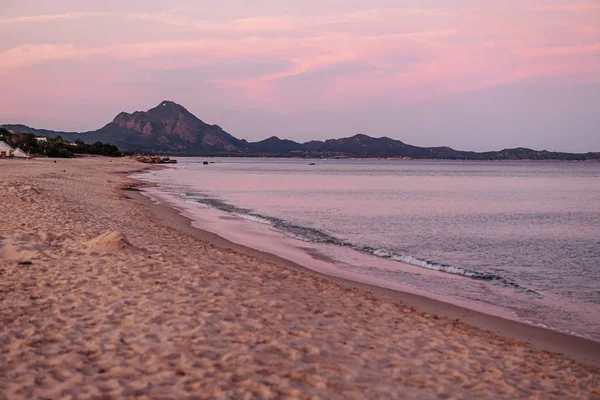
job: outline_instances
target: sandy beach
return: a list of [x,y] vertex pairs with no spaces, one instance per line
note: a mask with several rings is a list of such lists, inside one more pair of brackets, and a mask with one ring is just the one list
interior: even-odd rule
[[496,398],[567,399],[600,398],[600,343],[561,334],[401,293],[383,290],[313,273],[280,258],[232,244],[193,227],[173,209],[154,205],[137,190],[123,190],[140,184],[127,175],[148,167],[130,159],[97,158],[21,161],[0,159],[0,399],[216,398],[229,399],[321,398],[325,399],[430,398]]

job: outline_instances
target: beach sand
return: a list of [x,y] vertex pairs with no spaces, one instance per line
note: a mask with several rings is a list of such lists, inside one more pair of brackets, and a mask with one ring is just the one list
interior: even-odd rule
[[130,159],[87,158],[67,160],[0,160],[0,399],[159,398],[169,399],[202,398],[321,398],[328,399],[425,398],[529,398],[536,399],[600,398],[599,343],[464,311],[414,296],[404,296],[314,274],[278,258],[238,248],[194,227],[172,210],[151,205],[138,192],[122,189],[137,183],[126,175],[146,167]]

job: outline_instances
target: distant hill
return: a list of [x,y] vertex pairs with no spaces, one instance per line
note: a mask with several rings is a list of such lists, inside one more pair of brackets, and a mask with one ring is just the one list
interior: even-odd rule
[[580,154],[531,150],[524,148],[505,149],[500,151],[480,152],[459,151],[448,147],[423,147],[413,146],[387,137],[375,138],[361,134],[346,138],[299,143],[274,136],[258,142],[249,142],[235,138],[216,125],[209,125],[196,117],[182,106],[171,101],[163,101],[157,106],[145,112],[137,111],[131,114],[124,112],[117,115],[112,122],[95,131],[85,132],[61,132],[33,128],[23,125],[2,125],[12,131],[51,137],[61,136],[65,140],[74,141],[77,137],[88,143],[101,142],[113,144],[122,150],[141,153],[189,156],[250,156],[285,157],[311,157],[404,158],[427,159],[488,160],[600,160],[600,152]]

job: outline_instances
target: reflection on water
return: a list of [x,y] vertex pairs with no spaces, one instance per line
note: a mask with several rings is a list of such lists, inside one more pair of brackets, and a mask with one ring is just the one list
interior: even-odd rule
[[[519,318],[600,339],[600,163],[473,162],[337,160],[319,160],[312,167],[307,160],[242,159],[218,159],[216,164],[202,165],[197,158],[179,159],[178,167],[144,175],[144,179],[159,183],[163,189],[198,207],[209,207],[286,234],[292,239],[314,244],[311,248],[325,258],[339,261],[338,267],[363,275],[412,286],[436,293],[498,306],[511,311]],[[416,268],[407,270],[402,263],[410,264]]]

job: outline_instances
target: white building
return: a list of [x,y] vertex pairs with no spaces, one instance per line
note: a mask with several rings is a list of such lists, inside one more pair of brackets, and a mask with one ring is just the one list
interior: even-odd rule
[[19,148],[18,148],[14,150],[13,156],[16,158],[30,158],[29,154],[28,154]]
[[47,142],[48,140],[48,138],[46,137],[35,137],[35,140],[38,142]]
[[7,157],[11,156],[14,152],[14,149],[6,143],[4,141],[0,141],[0,157]]

